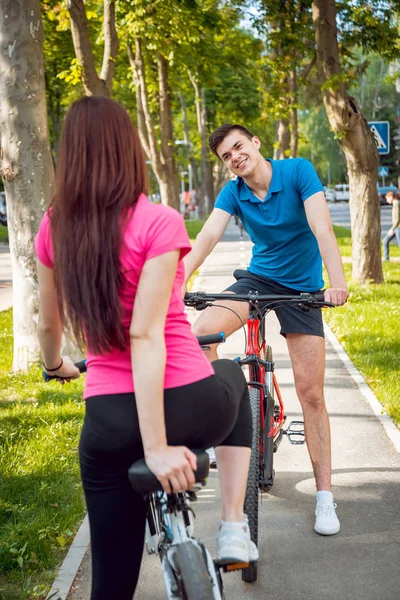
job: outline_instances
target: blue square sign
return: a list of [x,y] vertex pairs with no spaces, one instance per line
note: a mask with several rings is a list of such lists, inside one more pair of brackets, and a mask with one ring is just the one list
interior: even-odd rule
[[388,121],[375,121],[371,122],[367,122],[374,136],[377,146],[378,154],[389,154],[390,150],[390,125]]

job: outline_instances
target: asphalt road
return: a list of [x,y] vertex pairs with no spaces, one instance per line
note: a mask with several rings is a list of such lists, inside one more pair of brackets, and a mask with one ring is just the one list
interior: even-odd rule
[[[349,228],[351,227],[350,219],[350,215],[349,204],[346,202],[333,203],[329,202],[328,205],[333,223],[336,225],[340,225]],[[391,226],[391,205],[385,205],[380,207],[381,219],[381,234],[382,240]]]

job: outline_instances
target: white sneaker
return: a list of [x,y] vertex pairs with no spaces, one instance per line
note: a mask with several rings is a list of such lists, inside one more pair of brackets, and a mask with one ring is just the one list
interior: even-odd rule
[[206,451],[209,456],[209,460],[210,468],[212,468],[216,469],[217,467],[215,451],[214,447],[209,449],[206,450]]
[[221,521],[217,537],[217,558],[228,562],[241,562],[245,563],[257,561],[259,557],[258,549],[255,544],[251,541],[249,528],[247,521],[240,522]]
[[333,502],[329,504],[317,504],[315,513],[316,519],[314,528],[316,532],[322,535],[334,535],[340,531],[340,523],[336,514],[336,510],[337,504]]

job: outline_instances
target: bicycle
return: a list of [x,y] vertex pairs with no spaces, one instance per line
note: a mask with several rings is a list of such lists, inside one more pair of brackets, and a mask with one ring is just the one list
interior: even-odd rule
[[[246,339],[245,357],[233,359],[242,366],[248,366],[249,370],[248,386],[253,420],[253,439],[244,510],[247,515],[252,541],[258,546],[258,515],[259,493],[270,491],[274,482],[273,457],[285,434],[291,444],[300,445],[305,443],[304,425],[303,421],[291,421],[285,430],[286,415],[283,400],[274,371],[272,348],[267,344],[265,334],[265,320],[268,313],[279,306],[290,304],[307,311],[314,307],[335,306],[324,300],[323,291],[316,294],[304,293],[297,295],[262,295],[250,291],[247,295],[239,294],[210,294],[202,292],[186,293],[185,304],[198,310],[203,310],[222,300],[245,302],[249,304],[249,315],[247,321],[247,332],[243,322]],[[257,563],[253,563],[242,570],[242,579],[249,584],[257,581]]]
[[[159,481],[146,465],[145,459],[137,460],[128,470],[129,481],[136,492],[143,495],[149,502],[146,524],[146,549],[149,555],[156,554],[160,559],[168,600],[224,600],[222,573],[249,567],[247,563],[235,563],[213,560],[205,546],[194,537],[194,512],[190,504],[197,500],[196,493],[206,482],[209,471],[209,457],[205,450],[194,450],[197,457],[196,486],[190,491],[166,494]],[[206,349],[208,345],[226,341],[223,332],[198,338],[200,345]],[[83,374],[87,369],[86,360],[75,364]],[[44,371],[43,376],[46,382],[59,377],[49,376]]]

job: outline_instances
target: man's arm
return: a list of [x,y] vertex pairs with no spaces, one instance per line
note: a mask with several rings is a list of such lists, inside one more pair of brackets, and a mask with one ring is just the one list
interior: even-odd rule
[[193,273],[204,261],[221,238],[231,218],[231,214],[221,209],[215,208],[205,223],[201,231],[197,236],[191,251],[183,259],[185,267],[185,284]]
[[325,300],[333,303],[336,305],[341,305],[345,304],[349,294],[344,274],[341,257],[335,235],[333,229],[329,211],[323,192],[317,192],[305,200],[304,205],[307,218],[309,225],[317,240],[322,258],[328,273],[330,283],[330,287],[325,292]]

